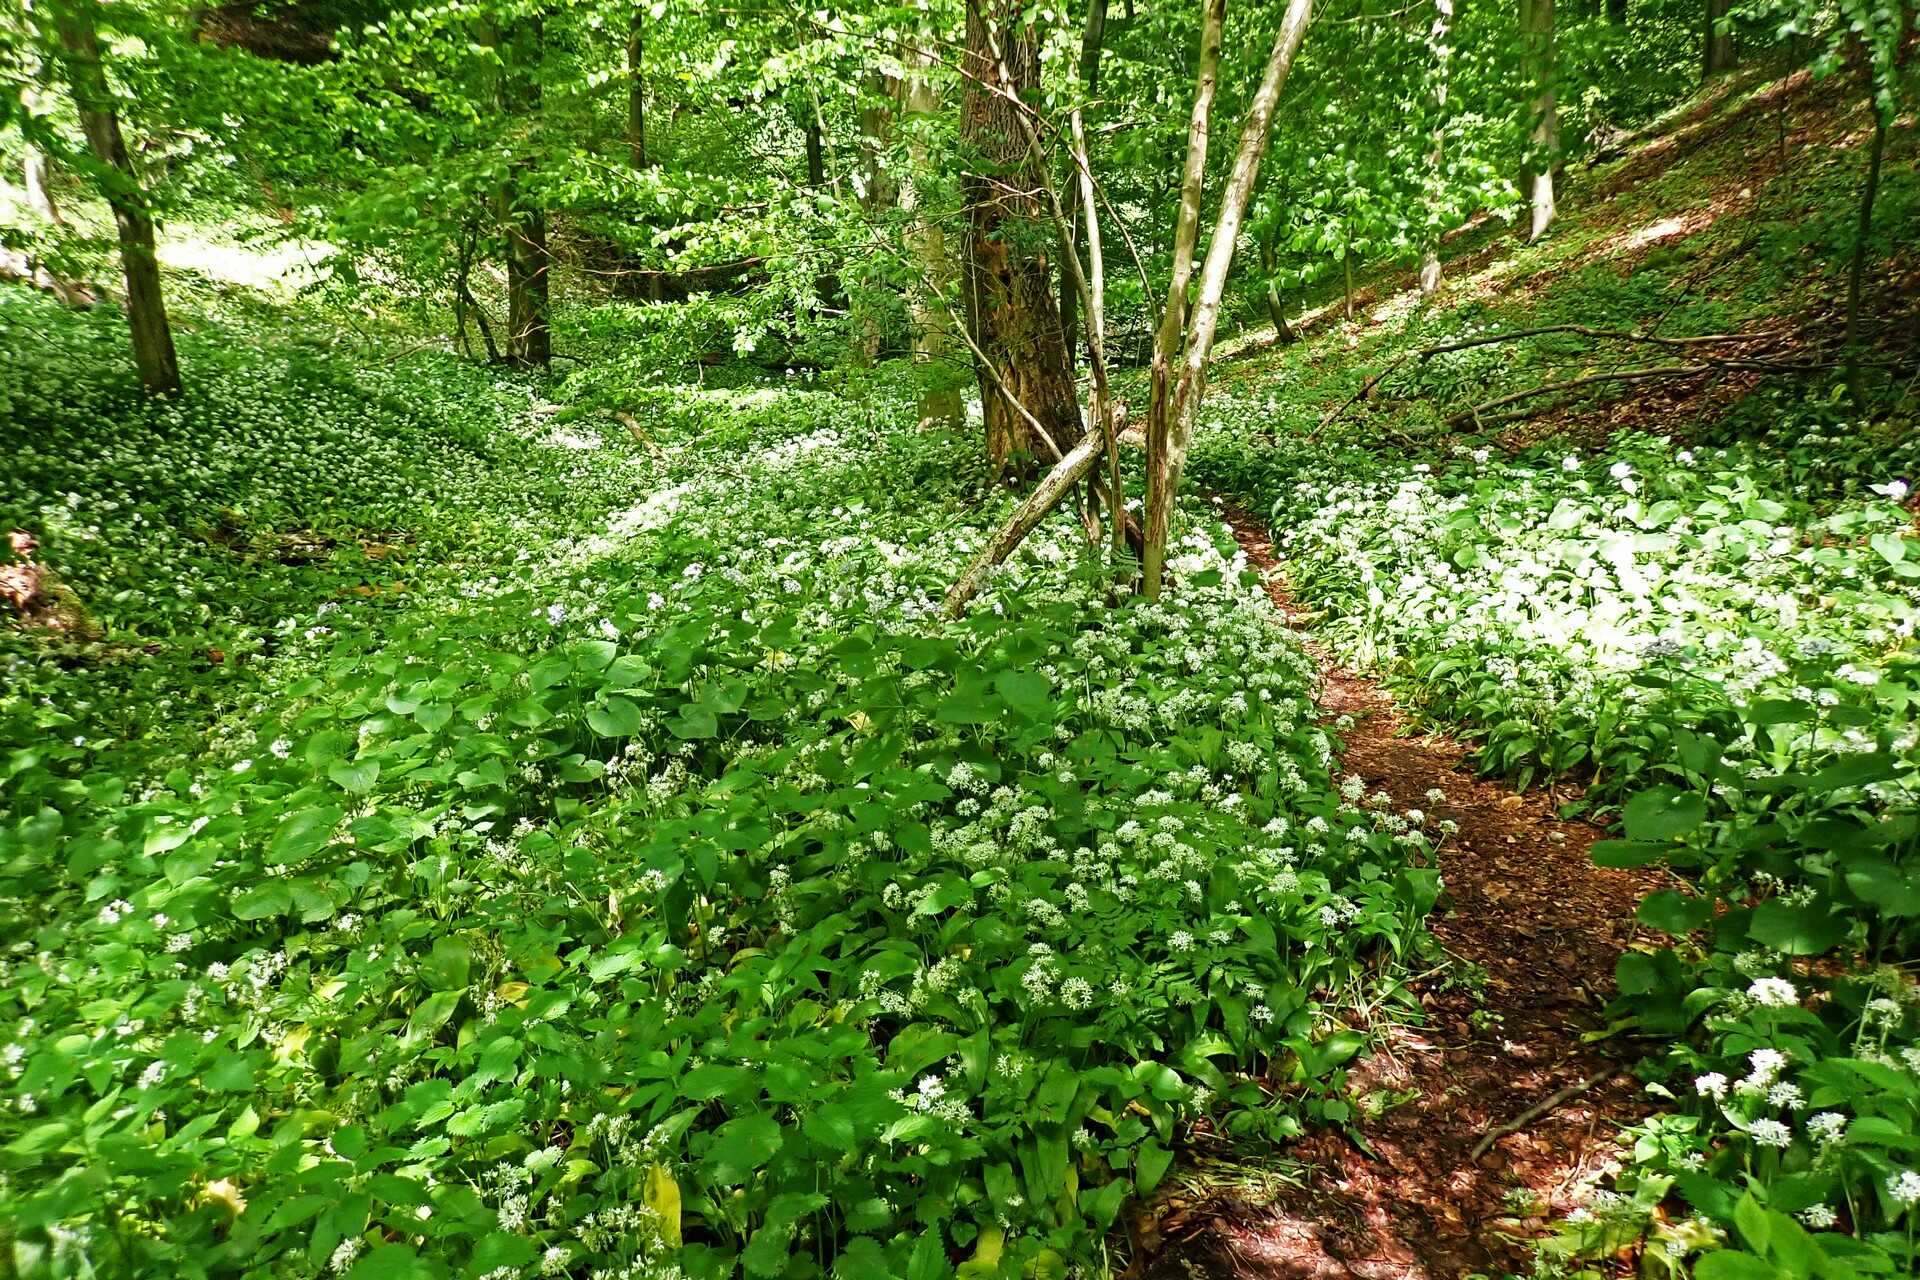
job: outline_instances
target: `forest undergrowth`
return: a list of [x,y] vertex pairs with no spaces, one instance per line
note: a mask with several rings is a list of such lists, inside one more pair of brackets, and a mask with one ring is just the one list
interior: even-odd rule
[[264,354],[210,317],[190,342],[207,378],[190,401],[144,405],[100,372],[108,326],[13,290],[6,322],[37,355],[7,371],[6,402],[52,425],[19,459],[40,558],[90,609],[99,638],[8,633],[6,911],[8,1229],[16,1252],[57,1272],[96,1257],[136,1274],[794,1275],[1058,1273],[1097,1258],[1124,1202],[1160,1184],[1189,1125],[1270,1141],[1344,1114],[1338,1071],[1366,1042],[1352,1011],[1387,1003],[1439,883],[1427,857],[1440,819],[1359,805],[1312,710],[1313,672],[1219,529],[1190,528],[1173,565],[1180,590],[1090,625],[1116,589],[1076,553],[1071,522],[1048,528],[957,627],[938,620],[940,593],[1004,504],[957,437],[912,426],[911,402],[876,384],[859,398],[782,386],[676,391],[640,434],[603,414],[574,415],[441,355],[416,355],[353,383],[326,352]]
[[[1840,206],[1858,120],[1800,84],[1728,102],[1689,126],[1707,142],[1653,145],[1587,177],[1588,199],[1548,245],[1476,255],[1446,306],[1422,307],[1384,281],[1367,296],[1371,326],[1325,322],[1300,348],[1250,352],[1222,378],[1194,463],[1200,480],[1269,517],[1290,596],[1335,659],[1379,676],[1417,732],[1453,735],[1481,774],[1544,790],[1562,815],[1609,825],[1592,858],[1601,867],[1674,872],[1638,902],[1604,1016],[1583,1040],[1617,1043],[1653,1106],[1585,1176],[1584,1205],[1561,1220],[1540,1265],[1635,1257],[1645,1273],[1721,1277],[1910,1273],[1920,1192],[1920,998],[1911,971],[1920,886],[1912,864],[1917,693],[1912,491],[1920,460],[1910,421],[1861,422],[1840,388],[1816,393],[1778,374],[1820,359],[1844,280],[1807,264],[1844,231]],[[1697,334],[1726,335],[1685,382],[1553,389],[1571,377],[1671,361],[1648,345]],[[1826,158],[1788,168],[1788,139],[1831,141]],[[1912,318],[1893,300],[1881,331],[1896,345]],[[1541,1207],[1516,1177],[1512,1220]],[[1917,195],[1908,171],[1893,198],[1904,209]]]
[[[485,366],[339,295],[272,299],[169,267],[188,395],[138,395],[112,308],[77,313],[24,286],[0,285],[0,423],[10,424],[0,515],[58,614],[0,630],[0,1248],[21,1276],[1034,1278],[1207,1269],[1292,1276],[1900,1277],[1920,1267],[1920,898],[1913,430],[1904,418],[1864,421],[1828,374],[1860,113],[1780,95],[1727,101],[1584,179],[1554,236],[1521,248],[1470,227],[1438,305],[1374,281],[1352,322],[1323,307],[1302,343],[1218,363],[1189,478],[1246,511],[1183,503],[1159,601],[1093,555],[1072,512],[1044,522],[956,621],[942,598],[1015,501],[964,432],[924,422],[907,362],[800,373],[688,356],[760,341],[739,297],[623,308],[564,298],[554,325],[574,364],[546,376]],[[1911,124],[1895,123],[1881,211],[1897,227],[1917,209]],[[1672,357],[1691,364],[1640,383],[1565,383]],[[1886,289],[1885,346],[1912,320]]]

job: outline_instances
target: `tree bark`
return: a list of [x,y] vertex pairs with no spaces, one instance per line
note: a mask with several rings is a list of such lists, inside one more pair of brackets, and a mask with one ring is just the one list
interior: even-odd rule
[[1702,78],[1706,80],[1734,69],[1738,58],[1733,32],[1721,26],[1731,6],[1731,0],[1705,0],[1704,15]]
[[[40,56],[34,42],[36,35],[33,0],[23,0],[22,10],[27,28],[23,74],[22,109],[30,117],[42,115],[51,99],[53,90],[53,67]],[[23,178],[28,208],[57,226],[65,225],[52,191],[50,159],[29,137],[23,145]]]
[[[523,155],[512,162],[511,175],[501,196],[501,216],[505,242],[508,304],[507,361],[514,366],[547,369],[551,361],[548,273],[550,264],[545,213],[530,189],[537,166],[532,157]],[[527,69],[539,60],[543,43],[543,19],[536,14],[508,33],[502,52],[505,69],[501,92],[502,110],[516,116],[538,115],[542,90],[537,76]]]
[[1442,191],[1445,180],[1445,112],[1448,104],[1452,50],[1449,40],[1453,8],[1453,0],[1436,0],[1436,14],[1428,37],[1433,60],[1432,108],[1435,114],[1430,155],[1426,206],[1427,238],[1419,273],[1419,288],[1422,296],[1430,297],[1438,292],[1442,279],[1439,245],[1445,206]]
[[1870,148],[1868,169],[1861,198],[1855,240],[1849,273],[1844,340],[1845,358],[1845,379],[1855,411],[1865,413],[1866,403],[1860,356],[1859,325],[1865,267],[1872,232],[1874,208],[1880,179],[1886,136],[1886,121],[1877,102],[1870,105],[1874,115],[1874,133]]
[[1531,105],[1532,124],[1521,184],[1530,206],[1528,242],[1539,239],[1550,226],[1555,215],[1554,171],[1559,151],[1557,112],[1555,12],[1553,0],[1521,0],[1521,33],[1530,76],[1536,90]]
[[[1084,101],[1091,100],[1097,93],[1108,7],[1107,0],[1088,0],[1088,13],[1083,29],[1078,71],[1078,95]],[[1071,358],[1078,341],[1078,292],[1064,272],[1060,284],[1060,311],[1062,320],[1063,344]],[[1078,252],[1080,217],[1081,183],[1070,173],[1065,197],[1069,238],[1063,252],[1073,254]]]
[[630,18],[627,48],[628,109],[627,134],[630,167],[637,171],[650,167],[646,133],[645,25],[648,11],[647,0],[632,0],[633,8]]
[[[932,61],[923,49],[915,49],[910,57],[914,65],[902,92],[910,170],[899,194],[903,210],[912,216],[907,230],[909,254],[917,260],[925,285],[913,288],[908,295],[909,316],[913,329],[915,363],[939,366],[954,357],[952,318],[939,299],[950,295],[954,273],[938,211],[929,209],[918,177],[930,172],[926,128],[939,109],[938,93],[925,71]],[[958,387],[929,385],[920,392],[918,409],[920,422],[957,426],[965,420],[963,399]]]
[[1038,449],[1031,428],[1007,397],[1016,397],[1065,451],[1082,435],[1078,401],[1051,282],[1047,243],[1060,241],[1039,227],[1037,194],[1047,183],[1029,153],[1015,108],[1003,94],[1023,100],[1039,88],[1038,38],[1017,0],[969,0],[964,70],[968,78],[960,131],[971,162],[980,166],[963,180],[971,224],[966,285],[970,327],[975,341],[999,375],[979,370],[988,467],[997,478],[1006,478],[1016,457],[1027,472]]
[[154,226],[147,201],[124,141],[104,67],[95,18],[95,0],[60,0],[53,15],[65,58],[67,78],[90,149],[103,168],[103,192],[114,215],[128,299],[128,312],[136,366],[142,387],[150,393],[173,394],[182,389],[178,364],[164,303],[155,248]]
[[[1153,460],[1167,456],[1171,432],[1171,384],[1173,367],[1186,331],[1188,297],[1196,248],[1213,101],[1216,93],[1224,27],[1225,0],[1204,0],[1195,96],[1189,122],[1188,143],[1174,235],[1169,291],[1156,332],[1150,371],[1148,418],[1145,433],[1149,461],[1146,539],[1151,554],[1156,499],[1154,486],[1164,478]],[[1160,537],[1164,544],[1164,509]],[[1158,504],[1165,507],[1164,494]]]
[[1248,108],[1233,166],[1200,273],[1198,294],[1186,331],[1185,353],[1178,382],[1172,390],[1172,408],[1157,415],[1172,422],[1157,451],[1152,431],[1148,436],[1148,468],[1143,557],[1143,592],[1154,599],[1162,588],[1171,508],[1178,492],[1205,389],[1206,371],[1237,240],[1269,138],[1273,116],[1284,84],[1310,18],[1311,0],[1289,0],[1258,88]]
[[1277,268],[1277,240],[1281,210],[1276,208],[1273,215],[1262,229],[1258,242],[1262,269],[1266,276],[1265,304],[1270,320],[1276,330],[1275,343],[1281,345],[1290,345],[1298,340],[1297,334],[1292,330],[1286,314],[1284,301],[1275,279]]
[[[864,215],[875,225],[898,204],[899,187],[887,163],[889,137],[893,128],[894,106],[900,95],[900,82],[882,71],[871,74],[859,114],[863,188],[860,194]],[[878,359],[883,343],[883,312],[869,300],[859,307],[860,353],[869,364]]]

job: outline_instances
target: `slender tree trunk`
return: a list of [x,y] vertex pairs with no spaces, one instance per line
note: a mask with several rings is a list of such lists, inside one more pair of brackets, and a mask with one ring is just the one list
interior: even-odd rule
[[[548,274],[550,264],[545,213],[531,189],[536,167],[533,158],[524,156],[514,161],[510,178],[501,199],[507,276],[508,310],[507,360],[512,365],[545,369],[551,364]],[[540,80],[526,68],[539,60],[543,42],[543,21],[537,14],[509,34],[505,50],[506,78],[502,86],[502,107],[515,115],[537,115],[540,104]]]
[[1886,123],[1877,103],[1873,103],[1874,133],[1870,148],[1868,169],[1861,197],[1856,234],[1849,274],[1844,341],[1845,355],[1845,379],[1856,412],[1865,412],[1866,402],[1860,357],[1859,324],[1865,269],[1885,146]]
[[1430,153],[1426,207],[1427,237],[1419,274],[1419,289],[1423,296],[1430,297],[1438,292],[1442,279],[1439,245],[1444,215],[1445,112],[1448,104],[1452,50],[1449,39],[1453,8],[1453,0],[1436,0],[1436,14],[1428,37],[1433,60],[1432,106],[1435,116]]
[[[938,210],[929,209],[919,178],[931,172],[926,129],[939,110],[938,94],[926,71],[932,60],[922,49],[913,52],[913,69],[904,86],[903,99],[910,166],[900,194],[902,208],[912,216],[907,232],[910,253],[918,262],[925,285],[913,287],[908,296],[909,315],[914,331],[914,356],[917,363],[939,366],[954,357],[956,347],[951,317],[939,299],[952,296],[954,272]],[[920,422],[957,426],[965,420],[963,398],[957,387],[937,385],[942,373],[934,373],[934,383],[921,391],[918,408]]]
[[1554,171],[1559,151],[1557,111],[1555,13],[1553,0],[1521,0],[1521,31],[1527,62],[1536,92],[1531,104],[1532,124],[1521,186],[1530,203],[1529,242],[1537,240],[1549,229],[1555,215]]
[[[1162,495],[1156,508],[1154,485],[1160,472],[1152,460],[1165,457],[1170,447],[1172,398],[1170,393],[1173,370],[1186,331],[1188,298],[1196,251],[1213,102],[1216,94],[1224,28],[1225,0],[1203,0],[1196,87],[1189,124],[1188,141],[1173,242],[1169,290],[1155,338],[1150,374],[1148,417],[1145,434],[1149,461],[1146,535],[1150,554],[1154,536],[1152,524],[1156,509],[1165,507],[1166,498]],[[1165,512],[1161,509],[1160,541],[1165,544]]]
[[1018,0],[969,0],[965,68],[969,80],[960,122],[963,142],[985,171],[967,174],[964,185],[971,221],[966,291],[972,338],[995,368],[979,370],[989,469],[1003,477],[1016,455],[1030,459],[1040,451],[1030,426],[1008,395],[1022,404],[1064,452],[1083,435],[1078,400],[1051,282],[1051,265],[1039,244],[1048,240],[1032,226],[1040,211],[1034,194],[1047,185],[1026,144],[1016,109],[1003,94],[1024,100],[1039,86],[1039,41]]
[[804,126],[805,157],[807,185],[811,188],[819,188],[826,185],[823,132],[819,116],[816,112],[809,115]]
[[1269,138],[1273,116],[1286,79],[1310,17],[1311,0],[1289,0],[1258,88],[1248,108],[1233,165],[1199,277],[1199,289],[1187,327],[1184,357],[1179,378],[1172,392],[1171,430],[1158,453],[1149,435],[1147,500],[1144,525],[1143,589],[1148,598],[1156,598],[1162,588],[1172,503],[1176,499],[1204,395],[1207,367],[1237,240]]
[[1283,298],[1276,281],[1277,267],[1277,242],[1281,213],[1277,208],[1273,215],[1262,228],[1258,243],[1262,269],[1266,277],[1265,293],[1265,305],[1276,332],[1276,344],[1288,345],[1298,341],[1297,334],[1292,330],[1287,317]]
[[633,0],[626,53],[628,88],[627,138],[630,166],[637,171],[650,167],[646,131],[645,25],[648,9],[647,0]]
[[[1097,93],[1108,8],[1107,0],[1088,0],[1088,12],[1083,30],[1078,71],[1078,95],[1085,100],[1091,100]],[[1078,314],[1078,293],[1064,271],[1060,284],[1060,311],[1062,319],[1063,343],[1071,358],[1077,344]],[[1081,184],[1070,171],[1066,188],[1067,220],[1071,236],[1064,253],[1078,253]]]
[[1731,6],[1731,0],[1705,0],[1704,17],[1702,75],[1705,80],[1734,69],[1737,59],[1734,33],[1722,26]]
[[155,248],[154,226],[146,198],[126,147],[109,88],[95,22],[95,0],[60,0],[53,15],[65,58],[67,78],[90,149],[104,170],[103,191],[114,215],[128,299],[128,311],[135,360],[141,384],[150,393],[173,394],[182,389],[178,364],[164,303]]
[[[34,43],[36,32],[33,0],[22,0],[28,38],[25,45],[24,88],[22,94],[22,108],[27,117],[39,116],[44,113],[53,96],[53,67],[39,55]],[[50,158],[29,138],[23,146],[23,177],[28,208],[57,226],[65,225],[52,191]]]
[[23,149],[23,174],[27,207],[57,226],[65,226],[64,221],[52,192],[50,162],[45,152],[28,142]]

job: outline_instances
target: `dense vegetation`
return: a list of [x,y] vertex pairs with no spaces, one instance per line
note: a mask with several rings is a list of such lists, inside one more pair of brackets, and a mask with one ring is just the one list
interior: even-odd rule
[[[28,1277],[1052,1277],[1147,1267],[1135,1221],[1198,1148],[1255,1165],[1318,1129],[1367,1140],[1348,1068],[1470,976],[1429,935],[1458,826],[1444,786],[1399,799],[1341,763],[1352,721],[1317,706],[1325,654],[1380,679],[1418,724],[1459,737],[1482,773],[1608,828],[1599,866],[1654,869],[1606,1016],[1654,1105],[1536,1249],[1542,1274],[1842,1278],[1920,1270],[1920,654],[1916,654],[1913,9],[1901,3],[1384,5],[866,6],[839,11],[620,4],[34,0],[0,15],[0,320],[0,985],[0,1274]],[[1266,521],[1305,646],[1212,503],[1225,498]]]

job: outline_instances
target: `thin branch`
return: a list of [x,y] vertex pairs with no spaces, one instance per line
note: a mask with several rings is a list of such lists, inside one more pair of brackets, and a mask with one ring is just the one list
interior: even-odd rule
[[1500,1139],[1517,1133],[1573,1098],[1620,1073],[1624,1069],[1618,1066],[1611,1066],[1552,1094],[1524,1112],[1514,1120],[1487,1133],[1473,1149],[1468,1158],[1468,1164],[1476,1163]]

